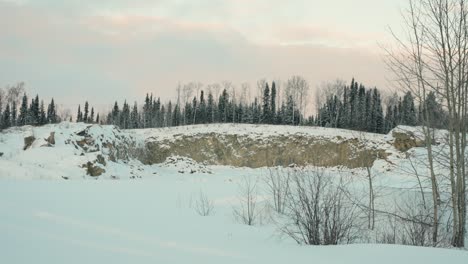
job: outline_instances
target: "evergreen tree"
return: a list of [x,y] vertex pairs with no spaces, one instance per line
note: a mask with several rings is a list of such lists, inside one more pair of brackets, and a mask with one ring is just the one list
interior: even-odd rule
[[164,105],[161,105],[160,123],[162,127],[166,127],[167,125],[166,114],[166,110]]
[[23,126],[27,124],[28,108],[28,104],[27,106],[28,99],[26,94],[24,94],[22,100],[22,102],[20,108],[20,113],[18,119],[18,124],[19,126]]
[[130,120],[130,110],[129,106],[125,100],[123,106],[122,110],[120,114],[120,128],[124,129],[128,129],[129,128]]
[[373,100],[373,108],[374,126],[371,132],[379,133],[383,133],[384,131],[384,119],[383,110],[382,108],[380,94],[376,88],[374,89]]
[[39,98],[37,94],[36,97],[31,100],[31,102],[27,116],[27,124],[34,125],[38,125],[40,121],[40,119]]
[[271,95],[270,112],[270,123],[272,124],[276,123],[276,98],[277,94],[276,85],[274,81],[272,82]]
[[191,114],[192,121],[191,119],[191,124],[197,124],[197,114],[198,104],[197,99],[195,96],[192,101],[192,107],[191,105],[192,111],[192,116]]
[[295,109],[294,108],[294,101],[292,95],[289,95],[287,98],[285,113],[285,124],[290,125],[294,125],[294,118],[295,120],[294,113]]
[[100,124],[100,117],[99,112],[96,117],[96,123],[99,124]]
[[42,100],[40,103],[39,116],[38,121],[38,125],[45,125],[47,122],[47,116],[45,110],[44,102]]
[[200,100],[198,113],[199,119],[198,117],[199,121],[200,122],[196,122],[202,124],[207,123],[207,107],[206,102],[204,96],[204,92],[203,89],[200,93]]
[[159,127],[160,112],[161,102],[159,97],[157,100],[153,101],[151,117],[151,127]]
[[5,129],[11,127],[11,118],[10,105],[8,102],[7,104],[4,111],[3,110],[2,121],[2,128]]
[[82,120],[83,122],[88,123],[89,106],[88,102],[86,100],[84,107],[84,114]]
[[270,104],[271,100],[270,95],[270,89],[268,83],[266,83],[265,86],[263,94],[263,106],[262,111],[263,109],[262,115],[261,122],[265,124],[271,123],[270,122],[271,118],[270,117],[270,113],[271,109]]
[[179,126],[181,125],[183,120],[182,121],[182,116],[180,107],[177,103],[175,107],[174,106],[173,120],[172,125],[175,126]]
[[15,100],[13,100],[11,110],[11,124],[12,126],[16,126],[17,124],[17,105]]
[[118,126],[120,125],[120,112],[119,107],[117,101],[116,101],[112,110],[109,117],[108,118],[107,123],[110,124]]
[[48,107],[47,112],[47,122],[50,123],[57,123],[57,119],[56,108],[55,103],[53,97]]
[[447,118],[445,113],[441,104],[437,102],[435,93],[431,91],[426,97],[423,103],[422,111],[423,119],[428,126],[434,128],[446,128],[447,124]]
[[211,92],[208,95],[207,112],[207,123],[215,123],[215,105],[214,98]]
[[76,121],[77,123],[82,122],[83,122],[82,118],[83,119],[81,110],[81,106],[79,104],[78,108]]
[[129,128],[133,129],[138,128],[139,128],[139,120],[138,107],[137,102],[135,102],[130,116],[130,123]]
[[401,113],[401,124],[405,125],[414,126],[417,124],[417,119],[415,106],[414,101],[414,99],[411,93],[412,92],[407,92],[403,98]]
[[144,128],[150,128],[151,126],[151,119],[152,121],[151,114],[151,108],[152,108],[151,104],[151,100],[148,94],[146,94],[145,103],[143,107],[143,114],[144,124]]
[[358,97],[357,117],[359,121],[358,124],[359,131],[360,130],[366,131],[366,123],[361,121],[364,120],[365,120],[367,116],[366,109],[366,91],[365,87],[361,84],[359,88]]
[[94,123],[94,113],[95,115],[94,111],[94,107],[92,107],[91,110],[90,117],[89,115],[88,123],[92,123],[90,124]]
[[218,104],[218,110],[219,120],[222,124],[223,123],[227,122],[228,114],[228,110],[229,96],[226,89],[224,89],[219,99]]

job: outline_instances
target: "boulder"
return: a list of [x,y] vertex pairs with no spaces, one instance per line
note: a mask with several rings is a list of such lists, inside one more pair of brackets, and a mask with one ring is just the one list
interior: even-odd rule
[[31,148],[31,146],[35,140],[35,137],[33,136],[27,136],[29,137],[25,137],[24,140],[24,146],[23,150],[27,150],[30,146]]
[[106,172],[105,171],[104,169],[100,167],[95,165],[95,164],[91,162],[87,162],[84,166],[86,169],[87,175],[89,175],[93,177],[96,177],[101,175]]
[[104,157],[105,156],[103,156],[100,154],[98,154],[97,157],[97,162],[102,165],[105,166],[106,166],[106,161]]
[[55,145],[55,132],[51,132],[49,136],[46,140],[48,143],[48,144],[52,146],[53,145]]

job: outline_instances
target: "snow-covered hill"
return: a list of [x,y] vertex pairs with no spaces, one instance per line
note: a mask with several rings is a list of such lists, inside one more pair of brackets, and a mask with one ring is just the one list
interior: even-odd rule
[[101,179],[112,178],[128,179],[142,177],[146,168],[143,164],[173,164],[173,156],[187,157],[191,167],[198,167],[196,163],[253,168],[278,165],[287,166],[291,164],[306,165],[360,167],[366,164],[372,165],[375,159],[387,161],[379,165],[389,167],[405,156],[391,145],[392,136],[357,132],[345,130],[310,127],[216,124],[157,129],[129,130],[122,131],[113,126],[88,125],[64,122],[60,124],[37,127],[28,126],[8,129],[0,133],[0,178],[8,178],[73,179],[99,175]]

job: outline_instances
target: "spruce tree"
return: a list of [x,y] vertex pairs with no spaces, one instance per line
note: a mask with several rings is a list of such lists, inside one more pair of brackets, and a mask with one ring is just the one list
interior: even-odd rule
[[222,124],[223,123],[227,122],[228,118],[228,110],[229,96],[226,89],[224,89],[219,99],[218,104],[218,110],[219,120]]
[[171,101],[170,100],[167,106],[166,117],[166,122],[168,127],[173,126],[174,126],[174,112],[173,110]]
[[165,127],[167,126],[166,115],[167,117],[166,113],[166,110],[164,105],[162,103],[161,108],[160,121],[161,127]]
[[81,110],[81,106],[79,104],[78,108],[76,121],[77,123],[82,122],[83,122],[82,118],[83,119]]
[[110,114],[110,118],[108,118],[108,124],[113,124],[111,125],[119,126],[120,124],[120,112],[119,107],[117,101],[116,101],[113,108],[111,113]]
[[17,104],[15,100],[13,100],[11,110],[11,126],[16,126],[17,124]]
[[401,109],[402,107],[401,113],[402,117],[401,115],[402,120],[401,121],[403,125],[415,126],[417,123],[416,109],[415,108],[414,99],[411,93],[412,92],[407,92],[403,98],[402,104]]
[[132,110],[130,117],[130,124],[129,128],[134,129],[139,128],[139,118],[137,102],[135,102],[133,107]]
[[92,123],[90,124],[94,123],[94,113],[95,115],[94,111],[94,107],[92,107],[91,110],[90,117],[89,115],[88,123]]
[[274,81],[272,82],[271,95],[270,112],[270,123],[272,124],[276,123],[276,100],[277,94],[276,85]]
[[207,123],[207,107],[204,94],[204,93],[203,89],[200,93],[200,100],[198,113],[199,119],[198,117],[199,121],[198,123],[204,124]]
[[146,94],[145,103],[143,107],[143,110],[144,128],[148,128],[151,127],[151,119],[152,121],[151,114],[151,103],[150,99],[149,94]]
[[45,108],[43,100],[42,99],[40,103],[39,116],[38,121],[38,125],[42,125],[46,124],[47,120],[47,116],[45,110]]
[[27,121],[28,111],[28,104],[27,106],[28,99],[26,94],[24,94],[22,100],[21,106],[20,107],[20,111],[18,119],[18,124],[19,126],[23,126],[26,125]]
[[8,102],[7,104],[4,111],[3,110],[2,121],[2,128],[5,129],[11,127],[11,118],[10,105]]
[[215,123],[215,105],[214,98],[211,92],[208,94],[207,111],[207,123]]
[[56,108],[55,103],[53,98],[52,98],[47,110],[47,122],[50,123],[57,123],[57,119]]
[[263,106],[262,111],[263,109],[261,121],[263,124],[267,124],[270,123],[271,118],[270,117],[270,113],[271,109],[270,105],[271,101],[270,94],[270,89],[268,83],[266,83],[265,86],[263,94]]
[[86,100],[84,107],[84,114],[82,120],[83,118],[83,122],[88,123],[89,106],[88,102]]
[[124,129],[128,129],[129,128],[130,120],[130,111],[129,106],[125,100],[123,106],[123,107],[119,117],[119,124],[120,128]]

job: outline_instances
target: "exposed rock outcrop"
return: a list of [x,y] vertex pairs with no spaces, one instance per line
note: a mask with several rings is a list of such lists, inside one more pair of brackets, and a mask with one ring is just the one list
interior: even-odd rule
[[91,162],[88,162],[82,166],[85,168],[86,168],[87,175],[89,175],[95,177],[102,175],[104,172],[105,174],[105,169],[102,168],[98,166]]
[[147,164],[163,163],[171,156],[181,156],[190,158],[198,162],[204,162],[211,165],[221,165],[256,168],[267,166],[288,166],[293,163],[300,166],[309,165],[329,167],[338,166],[344,166],[352,168],[371,166],[377,158],[384,159],[389,155],[385,150],[366,146],[366,142],[362,142],[356,138],[352,139],[317,137],[299,135],[289,136],[270,136],[264,139],[255,139],[248,136],[230,135],[221,135],[213,133],[199,135],[179,136],[174,140],[152,141],[146,143],[146,154],[141,161]]
[[27,136],[29,137],[25,137],[24,140],[24,145],[23,150],[27,150],[34,142],[35,141],[35,137],[33,136]]
[[399,131],[396,130],[392,131],[392,137],[394,138],[393,145],[396,149],[400,151],[405,152],[414,147],[421,147],[425,146],[424,140],[416,137],[413,132],[409,131],[397,130]]

